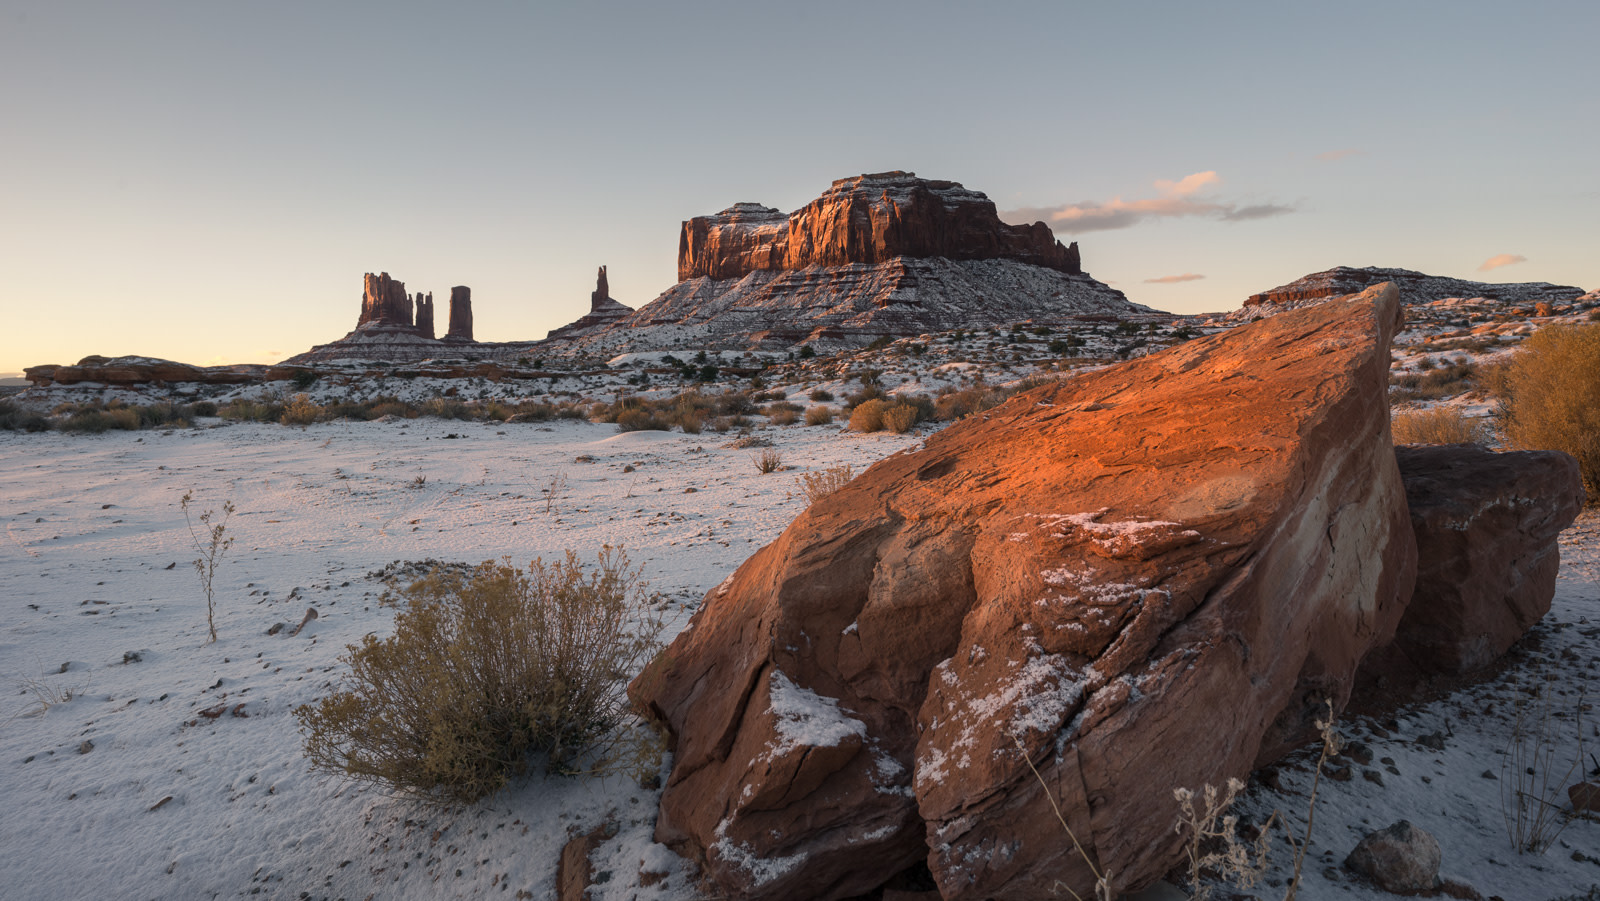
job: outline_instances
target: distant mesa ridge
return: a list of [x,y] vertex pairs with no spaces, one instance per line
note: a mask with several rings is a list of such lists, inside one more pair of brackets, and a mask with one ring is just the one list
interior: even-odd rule
[[1488,283],[1431,275],[1416,271],[1398,268],[1340,266],[1307,275],[1288,284],[1251,296],[1245,300],[1242,308],[1229,315],[1234,319],[1252,319],[1321,302],[1330,298],[1359,292],[1373,285],[1386,282],[1396,284],[1402,303],[1409,304],[1426,303],[1449,298],[1483,298],[1511,303],[1570,302],[1586,293],[1580,288],[1539,282],[1517,283]]
[[1020,226],[1003,223],[989,198],[956,182],[924,179],[899,170],[836,180],[821,196],[790,215],[755,203],[739,203],[716,214],[692,218],[683,224],[679,241],[678,281],[699,277],[735,279],[757,270],[797,271],[813,265],[882,264],[899,257],[959,260],[1007,259],[1075,275],[1083,274],[1077,244],[1063,246],[1043,222]]

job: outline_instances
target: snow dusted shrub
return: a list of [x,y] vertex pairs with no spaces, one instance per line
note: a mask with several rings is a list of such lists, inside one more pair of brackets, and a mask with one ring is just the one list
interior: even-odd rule
[[804,473],[796,479],[797,483],[807,497],[809,503],[814,503],[844,487],[854,476],[853,469],[849,464],[829,468],[820,472],[812,472]]
[[831,424],[834,419],[834,411],[832,407],[823,405],[810,407],[805,414],[805,425],[814,426]]
[[1577,458],[1590,503],[1600,499],[1600,324],[1562,325],[1547,326],[1529,337],[1504,367],[1490,374],[1489,383],[1500,401],[1506,437],[1515,448],[1561,450]]
[[662,621],[649,610],[651,599],[621,548],[606,547],[591,570],[571,551],[552,565],[536,559],[524,572],[506,562],[487,561],[464,574],[435,573],[402,591],[407,604],[397,616],[394,635],[382,640],[368,634],[343,657],[351,669],[340,691],[296,710],[312,768],[359,781],[377,782],[419,797],[469,804],[497,792],[538,754],[552,772],[607,771],[637,756],[624,738],[625,681],[656,648]]
[[1397,411],[1392,418],[1393,442],[1398,445],[1414,444],[1435,445],[1462,444],[1485,444],[1489,439],[1489,430],[1482,421],[1466,416],[1459,408],[1441,406],[1419,411]]

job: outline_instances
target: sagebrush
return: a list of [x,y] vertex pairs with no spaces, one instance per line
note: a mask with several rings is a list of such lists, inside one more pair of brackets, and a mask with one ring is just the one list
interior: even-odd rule
[[1492,439],[1491,430],[1482,420],[1468,416],[1457,407],[1437,406],[1426,410],[1395,411],[1391,421],[1393,440],[1396,445],[1486,444]]
[[655,649],[662,624],[638,575],[621,548],[607,548],[589,568],[571,550],[555,564],[536,559],[525,571],[505,562],[486,561],[463,575],[440,572],[403,589],[406,604],[396,618],[394,635],[381,640],[369,634],[343,656],[351,670],[339,691],[296,711],[312,768],[360,781],[376,782],[427,799],[471,803],[499,791],[541,754],[549,771],[567,773],[610,769],[628,759],[624,683]]
[[810,503],[814,503],[844,487],[854,476],[853,468],[849,464],[829,468],[819,472],[809,472],[801,474],[796,481]]
[[1505,365],[1493,373],[1489,384],[1500,401],[1503,429],[1508,442],[1517,448],[1561,450],[1577,459],[1590,503],[1600,497],[1600,323],[1550,325],[1528,337]]

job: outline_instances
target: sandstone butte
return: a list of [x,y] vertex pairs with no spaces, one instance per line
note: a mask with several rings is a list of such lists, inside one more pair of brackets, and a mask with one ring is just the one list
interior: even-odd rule
[[740,203],[713,216],[694,217],[682,224],[678,261],[678,280],[706,277],[716,280],[735,279],[758,270],[799,270],[811,266],[885,263],[895,258],[1009,259],[1074,275],[1082,274],[1078,245],[1063,246],[1043,222],[1015,226],[1000,221],[994,204],[981,192],[972,191],[955,182],[920,178],[899,170],[836,180],[821,196],[790,215],[758,204]]
[[[1388,346],[1402,318],[1396,290],[1387,284],[1025,393],[929,438],[924,448],[892,456],[810,508],[710,594],[688,627],[629,687],[634,704],[667,726],[676,757],[658,815],[657,838],[703,860],[706,874],[732,897],[833,900],[869,891],[924,860],[945,899],[1054,898],[1059,885],[1092,896],[1091,860],[1123,892],[1157,880],[1178,858],[1172,791],[1239,778],[1303,740],[1328,700],[1342,707],[1364,655],[1392,642],[1416,581],[1417,549],[1387,421]],[[1058,805],[1083,853],[1055,820]]]

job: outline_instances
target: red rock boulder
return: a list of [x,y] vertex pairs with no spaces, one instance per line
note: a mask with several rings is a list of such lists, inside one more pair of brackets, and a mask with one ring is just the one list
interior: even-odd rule
[[1474,445],[1397,447],[1396,453],[1418,546],[1418,574],[1414,596],[1398,628],[1394,646],[1415,667],[1425,672],[1461,673],[1484,666],[1502,654],[1550,609],[1559,565],[1558,536],[1580,513],[1585,495],[1576,459],[1557,451],[1494,452]]
[[[809,509],[713,592],[687,628],[629,688],[635,703],[669,727],[676,756],[659,815],[656,837],[704,860],[706,873],[732,896],[767,899],[837,899],[868,891],[924,859],[945,898],[1048,898],[1064,886],[1091,895],[1090,859],[1122,891],[1152,882],[1177,860],[1173,790],[1240,777],[1302,736],[1328,697],[1342,704],[1359,660],[1391,639],[1414,582],[1415,547],[1387,425],[1388,346],[1401,318],[1396,293],[1387,285],[1031,391],[929,438],[924,449],[892,456]],[[1084,850],[1081,855],[1055,819],[1058,806]]]

